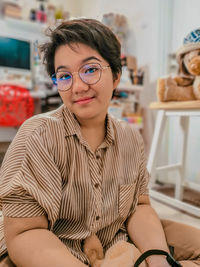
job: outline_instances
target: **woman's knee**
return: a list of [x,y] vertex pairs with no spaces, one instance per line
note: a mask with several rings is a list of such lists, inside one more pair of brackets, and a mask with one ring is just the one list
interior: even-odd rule
[[168,244],[174,248],[174,257],[178,260],[191,260],[195,260],[198,264],[200,257],[200,229],[181,223],[180,223],[173,221],[165,220],[161,220]]

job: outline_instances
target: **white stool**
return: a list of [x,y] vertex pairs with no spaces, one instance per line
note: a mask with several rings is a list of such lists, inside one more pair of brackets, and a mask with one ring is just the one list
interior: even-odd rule
[[[186,158],[187,154],[188,140],[189,118],[192,116],[200,116],[200,101],[188,101],[186,102],[169,102],[163,103],[159,102],[151,103],[150,108],[158,110],[154,133],[148,161],[147,168],[151,175],[150,192],[150,196],[156,199],[175,207],[185,211],[198,217],[200,217],[200,208],[182,201],[183,189],[185,187],[200,191],[200,183],[193,183],[188,181],[185,176],[186,174]],[[182,150],[181,161],[175,164],[157,167],[157,160],[159,156],[159,150],[161,143],[167,119],[172,116],[178,116],[180,121],[181,126],[183,131],[183,145]],[[155,185],[157,172],[162,171],[169,171],[177,169],[180,175],[175,181],[175,197],[170,197],[153,189]]]

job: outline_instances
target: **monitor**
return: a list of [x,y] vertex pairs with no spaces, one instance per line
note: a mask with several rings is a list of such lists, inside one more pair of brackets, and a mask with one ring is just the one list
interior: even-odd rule
[[24,40],[20,38],[14,38],[6,36],[0,36],[0,70],[1,76],[2,78],[0,82],[9,82],[17,84],[21,84],[31,89],[32,83],[32,47],[32,42],[30,41]]
[[30,54],[31,53],[30,48],[30,42],[19,40],[12,38],[4,37],[0,36],[0,65],[6,67],[21,69],[29,70],[31,69],[31,65]]

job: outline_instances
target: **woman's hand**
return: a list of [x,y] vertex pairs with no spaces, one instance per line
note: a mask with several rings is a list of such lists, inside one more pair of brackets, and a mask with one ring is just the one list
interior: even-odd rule
[[149,267],[170,267],[171,265],[170,266],[166,259],[166,256],[154,255],[152,256],[151,256],[146,259],[148,266]]

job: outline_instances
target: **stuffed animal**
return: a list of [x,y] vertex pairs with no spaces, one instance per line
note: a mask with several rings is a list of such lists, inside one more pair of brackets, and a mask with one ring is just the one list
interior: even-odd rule
[[179,69],[177,77],[171,77],[162,78],[158,79],[157,86],[157,96],[159,101],[183,101],[196,100],[200,100],[200,27],[187,35],[184,39],[183,46],[179,48],[176,54],[176,59],[179,65]]
[[[134,264],[141,254],[137,248],[133,245],[125,241],[121,240],[119,241],[108,249],[104,256],[103,248],[101,243],[98,237],[95,234],[90,236],[85,240],[83,248],[83,251],[87,256],[90,262],[90,266],[93,267],[133,267]],[[140,267],[146,267],[146,265],[145,261],[140,264]]]
[[139,250],[132,244],[122,240],[120,240],[112,246],[105,252],[105,257],[102,245],[99,239],[96,234],[92,234],[92,235],[86,238],[84,242],[83,248],[83,252],[85,253],[88,258],[91,267],[147,267],[146,258],[152,255],[161,255],[166,256],[166,260],[170,266],[177,267],[183,267],[180,263],[174,259],[172,255],[167,252],[163,250],[157,249],[152,249],[148,250],[141,254]]

